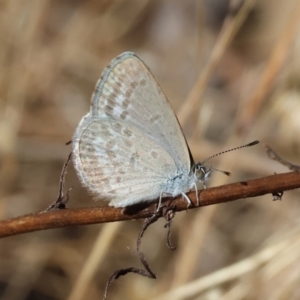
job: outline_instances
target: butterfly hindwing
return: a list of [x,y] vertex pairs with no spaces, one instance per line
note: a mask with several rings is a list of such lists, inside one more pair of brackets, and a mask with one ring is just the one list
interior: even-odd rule
[[145,137],[138,131],[134,128],[117,121],[98,118],[91,118],[87,116],[75,134],[73,142],[73,153],[76,158],[75,162],[75,166],[82,182],[93,194],[110,201],[117,207],[121,207],[141,201],[148,200],[152,200],[159,197],[160,193],[161,187],[167,184],[168,174],[176,175],[176,166],[171,156],[162,148],[149,139]]

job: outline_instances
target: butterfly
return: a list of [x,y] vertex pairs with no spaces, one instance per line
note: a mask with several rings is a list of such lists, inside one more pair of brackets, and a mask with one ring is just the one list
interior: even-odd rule
[[106,68],[97,84],[92,98],[90,111],[80,121],[75,131],[72,141],[73,162],[78,176],[85,187],[96,197],[109,201],[109,205],[115,207],[125,207],[142,202],[159,200],[159,207],[163,197],[170,196],[175,197],[179,195],[183,196],[189,206],[191,202],[186,193],[192,189],[197,191],[197,203],[199,204],[197,185],[200,181],[204,186],[214,168],[207,167],[202,163],[195,163],[178,120],[161,88],[145,64],[135,53],[125,52],[113,59],[110,65]]

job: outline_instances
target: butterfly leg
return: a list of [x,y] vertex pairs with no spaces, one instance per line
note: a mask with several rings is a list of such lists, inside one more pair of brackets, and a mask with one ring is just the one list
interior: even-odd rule
[[[156,211],[157,213],[162,206],[162,202],[163,194],[165,194],[165,196],[171,196],[173,195],[167,192],[161,192],[160,195],[158,205]],[[190,201],[188,198],[189,202],[190,202]]]
[[[193,185],[195,185],[195,189],[197,202],[197,206],[199,206],[199,200],[198,193],[198,189],[196,183]],[[206,187],[205,186],[205,188],[206,188]]]
[[181,192],[181,194],[183,197],[187,202],[187,208],[191,205],[191,201],[185,193]]
[[157,212],[158,212],[161,206],[162,198],[162,196],[164,192],[161,192],[160,195],[158,205],[156,211]]

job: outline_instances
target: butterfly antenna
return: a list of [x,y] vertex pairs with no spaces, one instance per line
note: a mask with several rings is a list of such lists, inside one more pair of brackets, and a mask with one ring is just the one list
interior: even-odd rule
[[230,172],[221,170],[219,169],[217,169],[211,166],[210,169],[216,171],[220,172],[228,176],[232,175],[231,174]]
[[[225,153],[233,151],[239,149],[247,147],[253,146],[259,143],[259,141],[255,140],[257,141],[254,141],[245,145],[240,146],[230,149],[223,151],[219,153],[215,154],[208,158],[204,161],[202,162],[203,164],[213,158]],[[227,173],[231,174],[228,172],[219,170],[212,168],[213,169],[217,171],[223,172],[223,173],[227,175],[226,173]]]

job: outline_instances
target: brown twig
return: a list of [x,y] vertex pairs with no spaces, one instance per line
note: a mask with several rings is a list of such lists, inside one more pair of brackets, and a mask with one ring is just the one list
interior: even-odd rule
[[71,159],[72,153],[71,151],[62,169],[60,177],[59,186],[59,191],[57,200],[49,206],[46,210],[47,211],[48,211],[56,209],[65,209],[66,207],[66,205],[69,199],[69,193],[71,190],[71,188],[68,189],[66,195],[64,195],[64,189],[65,177],[67,172],[67,168],[70,161]]
[[[146,218],[152,216],[155,210],[155,204],[139,209],[124,209],[109,207],[100,207],[69,209],[51,211],[47,212],[38,212],[6,220],[0,221],[0,237],[6,237],[14,235],[46,229],[73,226],[112,222]],[[219,203],[223,203],[249,197],[253,197],[300,188],[300,174],[292,172],[290,173],[279,174],[257,179],[210,188],[199,192],[200,203],[200,207]],[[171,202],[176,207],[176,211],[186,210],[186,201],[179,196]],[[196,204],[196,196],[194,191],[187,194],[192,201]],[[197,208],[194,206],[190,206],[189,209]]]
[[144,269],[133,267],[126,268],[124,269],[120,269],[114,272],[111,276],[106,283],[106,285],[104,293],[103,300],[106,300],[109,288],[113,281],[117,280],[121,276],[123,276],[129,273],[134,273],[146,277],[153,279],[156,279],[156,275],[151,269],[148,263],[144,254],[140,248],[143,236],[150,225],[154,223],[163,216],[167,220],[167,224],[164,226],[168,228],[167,239],[167,245],[171,250],[175,250],[175,247],[172,246],[170,240],[171,228],[171,224],[173,219],[175,215],[175,207],[169,204],[165,206],[160,207],[158,211],[154,212],[151,217],[145,219],[144,225],[139,234],[137,241],[136,248],[138,256],[141,262],[144,267]]
[[104,293],[103,300],[106,300],[109,288],[112,282],[116,280],[121,276],[123,276],[129,273],[133,273],[146,277],[153,279],[157,279],[155,274],[151,269],[148,263],[144,254],[140,249],[142,237],[149,226],[154,223],[161,217],[162,217],[162,210],[161,208],[159,212],[155,212],[151,217],[145,219],[145,222],[143,227],[138,236],[137,241],[136,247],[137,253],[141,262],[145,269],[138,268],[134,267],[124,268],[126,269],[120,269],[114,272],[111,277],[107,281]]
[[166,218],[167,222],[164,227],[168,229],[167,236],[167,240],[166,240],[168,248],[171,250],[175,250],[176,248],[176,247],[172,245],[171,240],[171,227],[173,219],[175,216],[176,207],[174,206],[169,206],[166,211],[165,216],[165,220]]

